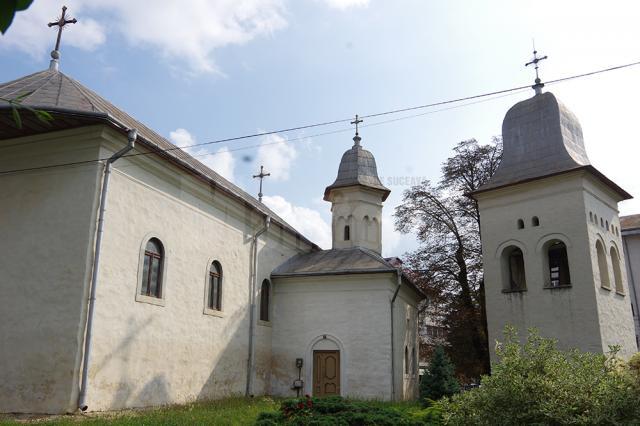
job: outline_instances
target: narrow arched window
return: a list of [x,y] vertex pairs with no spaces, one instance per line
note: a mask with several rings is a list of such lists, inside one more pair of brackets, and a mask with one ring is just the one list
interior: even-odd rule
[[523,253],[521,249],[515,246],[508,254],[508,263],[509,285],[509,290],[522,290],[526,289],[526,281],[524,259]]
[[350,239],[350,226],[348,225],[347,224],[344,228],[344,241],[349,241]]
[[560,241],[555,241],[548,246],[547,255],[549,271],[550,287],[567,286],[571,284],[568,257],[566,245]]
[[147,243],[145,247],[143,269],[141,291],[141,295],[159,298],[162,298],[162,270],[164,258],[164,250],[161,242],[156,238],[151,238]]
[[621,294],[624,292],[622,280],[622,274],[619,257],[617,251],[614,247],[611,247],[610,253],[614,275],[615,291]]
[[259,317],[261,321],[270,321],[270,314],[269,316],[270,309],[270,284],[269,280],[265,279],[262,283],[260,291],[260,317]]
[[602,287],[609,289],[610,287],[610,283],[607,264],[606,256],[605,251],[603,245],[599,239],[596,243],[596,249],[597,255],[598,267],[600,278],[600,283]]
[[540,224],[539,218],[537,216],[533,216],[532,219],[532,226],[535,227],[539,226]]
[[518,219],[517,222],[517,228],[519,229],[523,229],[524,227],[524,220],[522,219]]
[[207,304],[209,309],[221,311],[222,297],[222,269],[220,263],[215,261],[210,265],[209,274],[209,278],[208,299]]
[[603,227],[604,227],[604,222],[601,216],[600,221],[600,226]]
[[589,218],[592,223],[593,221],[593,213],[591,212],[589,212]]
[[405,346],[404,359],[404,372],[405,374],[409,374],[410,363],[409,358],[409,351],[407,346]]

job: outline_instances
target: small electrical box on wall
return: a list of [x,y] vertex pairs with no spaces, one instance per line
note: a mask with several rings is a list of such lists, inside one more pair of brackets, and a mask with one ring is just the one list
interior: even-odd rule
[[292,389],[298,390],[303,388],[303,381],[300,379],[295,379],[293,383]]
[[296,358],[296,367],[298,368],[302,368],[303,364],[303,359],[301,358]]

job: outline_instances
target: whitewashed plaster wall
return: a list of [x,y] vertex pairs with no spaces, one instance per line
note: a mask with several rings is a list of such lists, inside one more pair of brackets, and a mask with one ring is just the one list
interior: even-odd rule
[[[381,220],[382,214],[382,192],[362,187],[353,186],[351,187],[339,188],[331,190],[332,214],[332,232],[333,248],[347,248],[361,246],[381,254],[382,244]],[[344,228],[347,224],[350,228],[350,240],[344,240]]]
[[[150,156],[117,161],[110,187],[94,326],[94,344],[89,377],[88,404],[91,411],[184,402],[242,394],[245,390],[248,352],[250,259],[251,236],[263,225],[262,218],[210,187]],[[136,291],[141,268],[140,253],[151,236],[159,238],[164,245],[166,260],[162,304],[153,304],[136,301]],[[258,261],[257,286],[280,264],[295,254],[310,249],[307,244],[273,225],[260,239]],[[269,393],[271,355],[271,326],[262,324],[256,328],[256,375],[254,394]],[[223,270],[222,311],[219,315],[204,314],[205,285],[210,261],[219,260]],[[101,156],[108,156],[115,148],[106,144]]]
[[638,280],[640,280],[640,230],[634,230],[625,233],[623,237],[624,244],[625,260],[627,271],[628,284],[629,288],[629,293],[632,300],[635,328],[636,338],[636,342],[640,347],[640,285]]
[[[622,349],[621,355],[628,357],[637,351],[637,345],[635,337],[635,331],[631,309],[631,297],[628,285],[622,239],[619,231],[620,225],[617,204],[617,197],[613,192],[588,174],[584,181],[585,219],[588,225],[593,281],[598,307],[598,314],[602,344],[602,351],[607,352],[610,345],[621,345]],[[596,246],[598,239],[603,244],[607,263],[607,273],[609,277],[609,286],[605,287],[600,276]],[[612,249],[615,253],[619,264],[619,270],[621,274],[621,289],[616,289]],[[598,224],[591,220],[590,213],[598,216]],[[600,219],[604,219],[604,228],[600,223]]]
[[[480,208],[486,290],[487,316],[492,363],[495,359],[495,340],[503,340],[502,331],[507,324],[515,326],[523,338],[528,327],[537,327],[543,336],[557,339],[562,348],[575,347],[586,351],[601,352],[607,350],[607,342],[623,345],[623,355],[631,352],[627,322],[631,321],[627,300],[613,296],[604,301],[598,293],[601,289],[594,279],[593,247],[595,243],[588,222],[589,196],[587,190],[594,181],[583,172],[574,172],[479,194],[478,199]],[[567,246],[572,287],[545,289],[549,279],[543,256],[543,244],[552,239],[562,240]],[[523,292],[503,292],[501,257],[503,250],[512,245],[522,249],[524,258],[527,290]],[[607,319],[607,326],[603,327],[600,315],[604,310],[616,316]],[[609,301],[619,308],[617,315],[607,306]],[[533,215],[540,219],[540,226],[532,226]],[[525,229],[518,229],[517,220],[524,219]],[[610,210],[611,217],[617,217],[616,210]]]
[[[75,166],[47,169],[0,175],[0,412],[61,413],[75,408],[79,365],[79,349],[82,337],[87,284],[89,280],[100,167],[97,163]],[[97,157],[101,130],[98,126],[36,136],[0,141],[0,171],[79,161]]]
[[[303,358],[302,378],[304,382],[303,393],[312,394],[313,349],[324,349],[327,344],[341,351],[341,394],[345,396],[387,400],[391,398],[390,311],[390,302],[396,283],[395,273],[275,278],[274,283],[272,394],[280,396],[293,396],[296,392],[290,388],[299,375],[295,363],[296,358]],[[404,378],[402,372],[403,343],[416,342],[415,307],[417,303],[415,292],[402,290],[395,304],[396,390],[399,399],[403,399]],[[408,333],[405,328],[407,315],[409,311],[412,328]]]

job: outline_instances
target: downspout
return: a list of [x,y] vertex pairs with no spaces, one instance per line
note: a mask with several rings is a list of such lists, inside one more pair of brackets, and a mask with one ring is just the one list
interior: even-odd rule
[[397,270],[397,285],[394,293],[390,301],[390,309],[391,351],[391,401],[396,401],[395,376],[395,355],[394,332],[394,304],[400,289],[402,282],[402,272],[399,267]]
[[127,132],[128,145],[110,157],[105,164],[98,217],[97,231],[95,243],[93,267],[88,305],[88,312],[84,344],[82,370],[80,390],[78,401],[78,408],[82,411],[86,411],[88,407],[86,404],[87,388],[89,366],[92,344],[92,330],[99,270],[100,265],[101,245],[103,233],[104,221],[104,214],[106,209],[108,188],[110,177],[112,164],[128,152],[134,148],[137,137],[137,130],[131,129]]
[[265,219],[264,226],[253,235],[251,243],[251,274],[249,294],[250,313],[249,324],[249,343],[247,367],[247,375],[245,396],[252,396],[253,378],[255,352],[254,346],[256,299],[257,277],[257,269],[258,265],[257,258],[257,248],[258,238],[267,231],[270,225],[271,217],[266,215]]

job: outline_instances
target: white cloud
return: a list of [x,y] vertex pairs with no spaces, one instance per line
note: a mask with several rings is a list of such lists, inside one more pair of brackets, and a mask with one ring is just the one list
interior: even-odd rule
[[[6,49],[11,48],[20,50],[35,58],[48,59],[47,53],[54,49],[58,26],[50,28],[45,24],[55,21],[61,14],[60,3],[51,1],[37,1],[28,10],[16,13],[13,23],[7,32],[2,38],[1,46]],[[92,18],[84,17],[75,24],[67,24],[63,31],[61,49],[64,55],[64,45],[70,45],[85,50],[91,51],[106,41],[104,26]],[[86,9],[79,1],[68,1],[67,17],[76,17]]]
[[369,0],[324,0],[327,5],[332,8],[343,10],[353,7],[367,7],[369,4]]
[[297,152],[295,148],[291,143],[287,142],[287,139],[277,134],[273,134],[262,137],[261,145],[258,150],[256,162],[257,169],[262,164],[266,172],[271,173],[271,178],[276,181],[285,181],[289,179],[291,165],[297,156]]
[[[216,49],[231,45],[242,45],[259,36],[267,36],[286,26],[282,0],[191,0],[187,2],[180,0],[157,0],[150,2],[123,0],[68,0],[69,15],[78,18],[78,23],[64,33],[62,43],[89,50],[103,43],[107,34],[119,33],[132,46],[155,49],[160,55],[179,64],[185,64],[184,69],[189,72],[219,72],[212,55]],[[46,22],[52,21],[60,14],[59,3],[51,1],[37,1],[26,11],[18,13],[12,26],[3,38],[3,45],[20,49],[35,57],[39,57],[52,48],[55,40],[54,30],[47,27]],[[108,26],[110,33],[105,32],[104,26]],[[99,19],[104,25],[99,23],[94,19]]]
[[331,227],[322,217],[318,211],[304,207],[294,205],[281,196],[264,196],[263,199],[264,204],[271,209],[302,234],[322,248],[326,249],[331,248]]
[[190,147],[188,146],[196,144],[196,139],[185,129],[179,128],[174,131],[170,132],[170,139],[175,145],[179,147],[230,181],[234,181],[235,158],[226,146],[219,149],[211,154],[205,147]]

